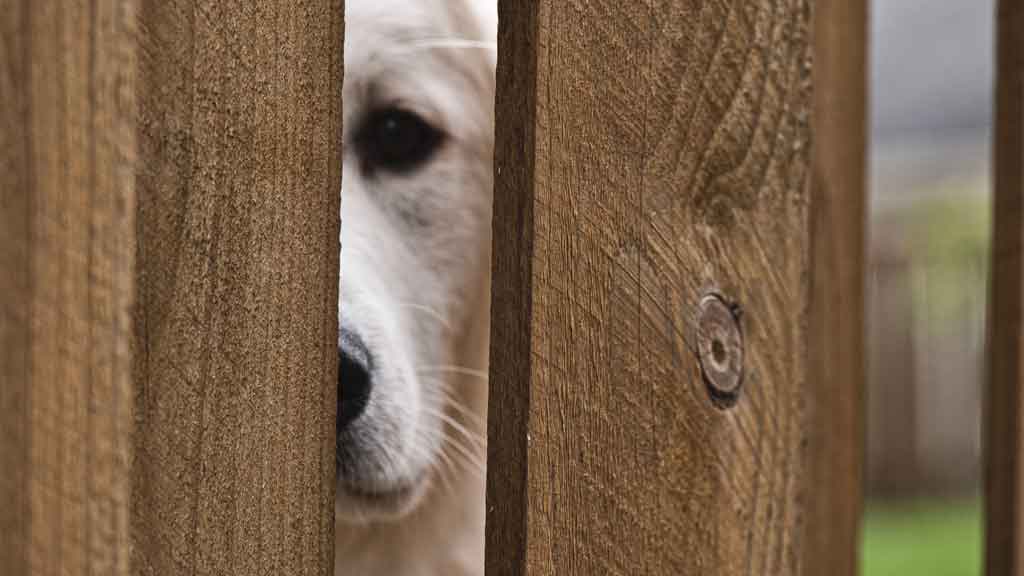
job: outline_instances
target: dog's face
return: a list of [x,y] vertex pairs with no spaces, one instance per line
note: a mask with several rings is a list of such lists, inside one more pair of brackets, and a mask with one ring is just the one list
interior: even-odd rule
[[336,508],[340,520],[353,522],[393,518],[414,509],[443,462],[444,429],[458,410],[449,383],[460,370],[455,353],[465,327],[488,294],[481,288],[488,273],[492,194],[494,54],[494,22],[467,3],[486,0],[349,0],[346,4],[345,71],[343,94],[344,134],[342,199],[338,419],[337,437],[338,493]]

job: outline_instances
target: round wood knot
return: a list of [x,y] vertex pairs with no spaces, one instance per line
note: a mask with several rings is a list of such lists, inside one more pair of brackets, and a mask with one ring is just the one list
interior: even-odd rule
[[728,304],[719,294],[709,294],[702,298],[699,305],[697,342],[699,360],[703,376],[712,397],[716,402],[731,405],[737,398],[742,380],[744,352],[743,342],[738,315],[738,307]]

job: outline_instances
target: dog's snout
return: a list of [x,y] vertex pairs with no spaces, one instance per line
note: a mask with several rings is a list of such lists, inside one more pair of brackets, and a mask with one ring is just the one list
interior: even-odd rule
[[362,414],[368,404],[371,388],[371,376],[372,360],[368,349],[363,341],[357,334],[343,329],[339,341],[339,374],[337,419],[336,423],[338,432],[342,431]]

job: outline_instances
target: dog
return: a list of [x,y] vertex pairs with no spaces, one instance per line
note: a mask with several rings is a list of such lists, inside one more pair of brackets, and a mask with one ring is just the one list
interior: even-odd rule
[[346,4],[343,95],[343,165],[341,199],[341,264],[339,306],[339,355],[335,574],[356,576],[455,575],[483,574],[488,340],[490,313],[490,275],[497,0],[348,0]]

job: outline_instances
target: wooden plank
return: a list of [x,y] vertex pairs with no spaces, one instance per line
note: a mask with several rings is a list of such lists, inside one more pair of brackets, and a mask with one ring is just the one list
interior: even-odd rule
[[337,384],[337,325],[343,0],[223,2],[212,0],[142,0],[140,14],[139,224],[136,380],[136,423],[131,516],[134,574],[328,574],[333,571],[334,427]]
[[5,101],[0,121],[0,376],[0,565],[9,574],[331,573],[333,569],[334,412],[336,404],[336,322],[340,164],[342,0],[301,4],[264,1],[234,7],[215,2],[104,1],[63,3],[48,1],[5,3],[0,50],[0,91]]
[[[843,493],[859,481],[859,408],[839,405],[844,400],[859,402],[862,356],[860,303],[825,301],[837,294],[857,300],[860,294],[863,136],[862,78],[844,79],[842,70],[811,76],[812,46],[852,75],[864,72],[857,44],[865,26],[816,21],[810,1],[724,3],[664,0],[642,3],[533,1],[500,3],[488,474],[487,574],[812,574],[829,557],[853,574],[859,491]],[[842,89],[839,120],[816,112]],[[856,342],[815,344],[809,340],[831,329]],[[835,527],[824,527],[828,497],[840,497]],[[844,36],[814,44],[814,35],[832,27]],[[826,11],[861,18],[863,5]],[[822,130],[825,144],[811,154],[813,130]],[[836,84],[815,97],[811,81]]]
[[989,313],[989,380],[984,411],[987,426],[985,451],[986,471],[986,573],[991,576],[1024,576],[1024,466],[1024,432],[1022,428],[1024,369],[1022,362],[1024,319],[1024,267],[1022,245],[1024,238],[1024,181],[1021,170],[1024,148],[1024,103],[1022,95],[1024,48],[1024,9],[1020,2],[1001,1],[998,8],[997,33],[997,79],[994,141],[995,173],[993,235]]
[[92,3],[28,0],[2,2],[0,24],[0,193],[0,563],[5,574],[129,574],[129,481],[131,410],[131,310],[133,283],[135,200],[133,181],[135,162],[134,105],[135,3],[100,0]]
[[809,464],[806,469],[806,515],[801,543],[804,554],[802,572],[809,575],[858,576],[864,473],[864,453],[866,414],[865,307],[865,253],[867,118],[867,2],[863,0],[814,2],[814,92],[812,129],[813,137],[810,221],[810,295],[807,330],[806,435]]

